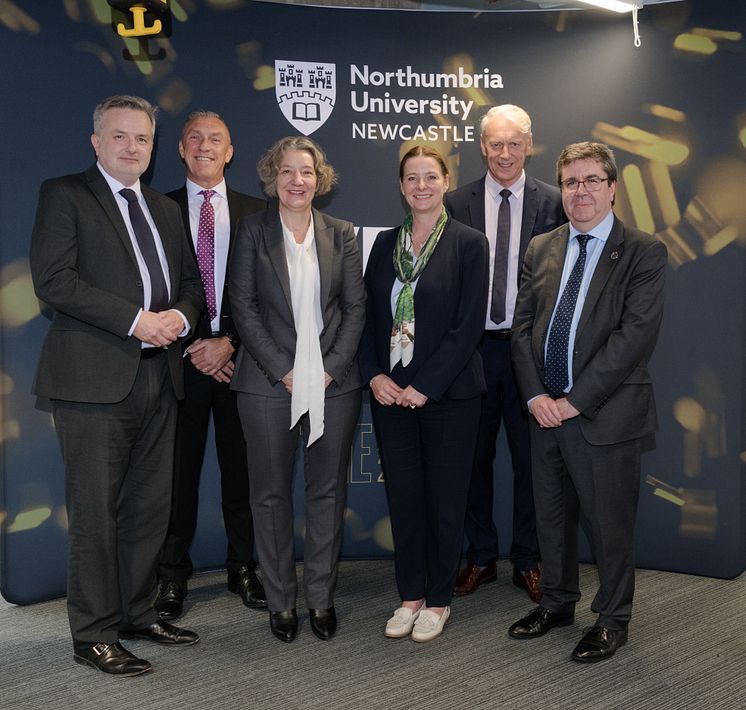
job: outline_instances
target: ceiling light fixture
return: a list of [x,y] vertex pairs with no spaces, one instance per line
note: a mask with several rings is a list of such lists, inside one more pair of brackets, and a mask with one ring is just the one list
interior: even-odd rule
[[577,2],[620,13],[631,12],[633,25],[634,39],[634,46],[639,48],[641,45],[638,22],[638,11],[643,5],[643,0],[574,0]]
[[636,0],[577,0],[575,1],[620,13],[631,12],[643,4]]

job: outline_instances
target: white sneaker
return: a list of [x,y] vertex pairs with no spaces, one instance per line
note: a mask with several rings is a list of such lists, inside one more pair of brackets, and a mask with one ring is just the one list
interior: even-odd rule
[[389,638],[401,638],[409,635],[412,631],[414,625],[420,615],[422,609],[413,612],[409,609],[404,607],[400,607],[395,610],[394,614],[387,622],[385,630],[385,636]]
[[413,640],[419,642],[426,642],[434,639],[442,633],[444,626],[450,615],[450,607],[446,607],[440,616],[435,612],[428,609],[422,609],[415,624],[411,635]]

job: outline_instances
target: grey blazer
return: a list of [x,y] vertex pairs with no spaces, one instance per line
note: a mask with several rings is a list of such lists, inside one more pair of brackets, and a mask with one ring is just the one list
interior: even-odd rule
[[[573,347],[573,387],[566,397],[580,413],[580,427],[587,442],[597,445],[618,443],[652,434],[657,428],[656,410],[648,362],[655,345],[662,317],[667,256],[665,247],[658,239],[615,220],[593,275],[580,317]],[[553,309],[558,297],[570,226],[564,225],[551,232],[532,239],[527,250],[513,324],[512,357],[524,401],[545,392],[543,383],[544,345]]]
[[[230,387],[236,391],[275,397],[290,397],[280,380],[294,367],[296,335],[291,302],[290,284],[278,207],[240,219],[229,269],[229,295],[234,323],[242,343]],[[324,369],[334,379],[325,392],[327,397],[342,394],[361,387],[356,355],[365,317],[365,295],[360,254],[352,225],[348,222],[330,217],[313,209],[314,230],[320,275],[320,296],[323,325],[320,340]]]

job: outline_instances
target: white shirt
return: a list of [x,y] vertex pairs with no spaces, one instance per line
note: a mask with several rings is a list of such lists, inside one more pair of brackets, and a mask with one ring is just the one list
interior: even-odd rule
[[[230,241],[230,217],[227,198],[227,190],[225,180],[210,188],[214,193],[211,198],[210,203],[214,209],[215,220],[214,243],[214,281],[217,315],[211,322],[211,327],[213,334],[219,333],[222,301],[224,290]],[[196,254],[197,247],[199,220],[201,208],[204,201],[204,196],[200,194],[204,189],[187,178],[186,185],[189,211],[190,233]]]
[[[169,297],[171,292],[171,288],[168,265],[160,236],[141,191],[139,180],[132,185],[126,186],[108,174],[98,161],[97,166],[113,193],[127,230],[135,255],[143,286],[143,303],[130,328],[127,335],[132,335],[140,318],[142,311],[150,308],[152,289],[150,275],[130,220],[128,202],[120,193],[122,189],[127,188],[133,190],[137,196],[139,204],[153,234],[156,250],[163,273]],[[190,326],[184,315],[176,309],[172,309],[182,317],[185,327],[180,335],[184,336],[189,332]],[[142,347],[152,347],[144,343]]]
[[[485,324],[485,330],[509,329],[512,325],[518,288],[520,237],[523,209],[523,202],[526,176],[524,170],[517,181],[507,188],[497,182],[488,171],[485,182],[485,231],[489,245],[490,260],[487,314]],[[494,264],[496,253],[498,213],[502,198],[500,191],[508,188],[512,194],[508,199],[510,210],[510,238],[508,251],[505,320],[500,323],[494,323],[490,318]]]
[[295,250],[307,250],[311,255],[314,267],[314,311],[319,333],[323,332],[323,319],[320,302],[320,273],[318,263],[318,255],[315,246],[315,236],[313,218],[311,218],[308,230],[302,244],[296,242],[292,230],[289,229],[280,218],[283,233],[286,259],[289,273],[289,279],[291,284],[296,280],[293,267],[293,260],[292,256]]
[[[578,324],[588,290],[596,267],[613,225],[614,219],[614,213],[610,210],[606,217],[592,230],[588,232],[593,238],[588,240],[586,247],[586,261],[578,296],[573,314],[569,336],[568,357],[568,386],[564,392],[569,392],[573,385],[573,355],[575,338]],[[570,222],[568,242],[566,250],[564,265],[559,291],[559,295],[555,304],[547,333],[551,330],[558,304],[580,251],[579,243],[575,237],[579,234],[586,234],[586,232],[579,232]],[[547,336],[545,344],[545,358],[547,344],[549,339]]]

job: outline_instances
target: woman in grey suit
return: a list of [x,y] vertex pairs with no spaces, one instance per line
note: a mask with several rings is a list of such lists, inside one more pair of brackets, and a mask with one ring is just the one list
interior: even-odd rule
[[360,382],[356,353],[364,322],[365,298],[360,257],[352,224],[322,214],[311,206],[314,196],[329,192],[337,177],[321,149],[313,140],[300,136],[280,139],[259,161],[258,170],[268,196],[278,198],[278,205],[241,220],[231,261],[229,292],[234,320],[241,342],[231,386],[238,394],[238,407],[247,444],[252,511],[254,516],[257,553],[269,605],[271,630],[281,641],[292,642],[298,631],[292,497],[293,470],[299,441],[303,443],[306,504],[304,568],[304,587],[313,633],[324,641],[334,636],[337,624],[333,600],[342,535],[347,473],[352,439],[360,409]]
[[360,349],[361,372],[371,389],[371,407],[385,479],[395,550],[395,573],[401,604],[385,627],[385,635],[393,639],[410,635],[416,641],[429,641],[439,636],[450,614],[449,606],[460,557],[466,504],[485,383],[481,359],[477,349],[483,331],[487,300],[488,246],[485,235],[448,217],[442,202],[449,185],[448,168],[438,151],[417,145],[405,154],[400,164],[401,191],[411,211],[400,228],[380,232],[372,248],[364,277],[368,293],[366,323]]

